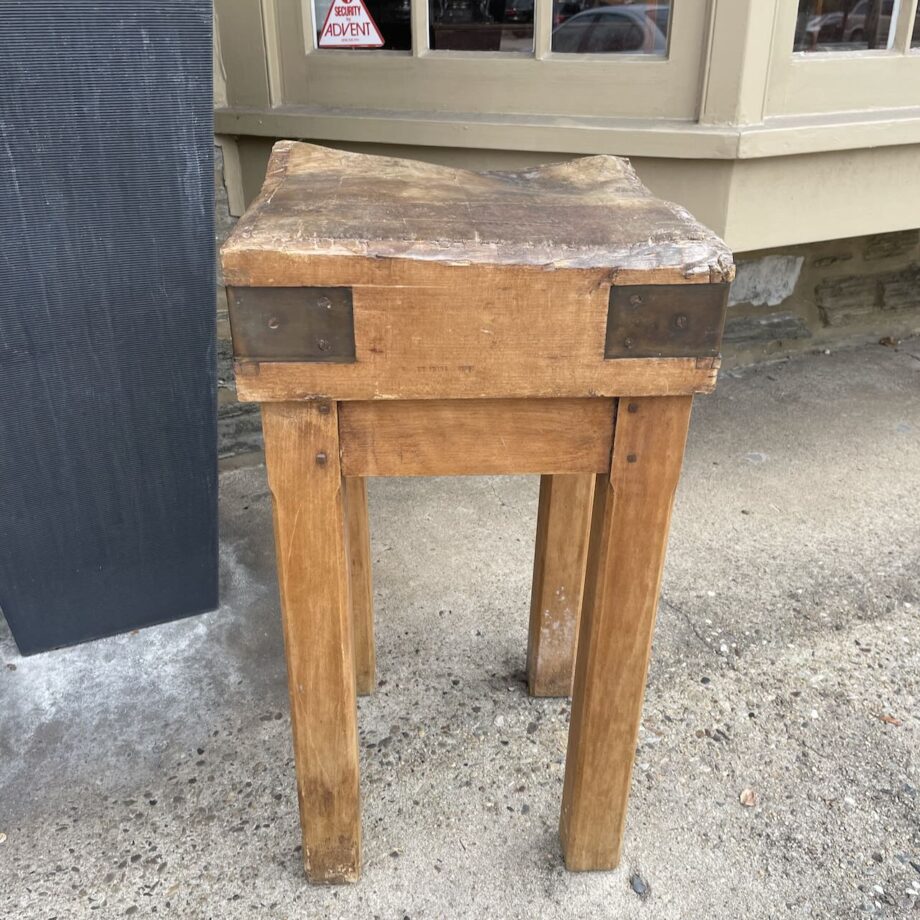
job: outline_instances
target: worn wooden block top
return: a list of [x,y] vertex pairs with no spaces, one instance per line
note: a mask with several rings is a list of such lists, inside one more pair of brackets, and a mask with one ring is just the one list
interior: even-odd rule
[[652,197],[626,160],[611,156],[591,156],[564,163],[512,172],[477,172],[407,160],[350,153],[292,141],[275,143],[262,193],[237,226],[222,250],[224,269],[230,283],[255,285],[276,284],[280,267],[271,255],[282,255],[287,272],[301,260],[332,256],[525,266],[554,269],[604,268],[627,273],[648,273],[671,283],[687,280],[723,281],[732,279],[732,257],[724,243],[679,206]]
[[341,152],[286,140],[275,144],[263,190],[221,250],[235,351],[238,395],[244,400],[273,401],[329,396],[342,400],[641,396],[710,391],[714,384],[733,259],[724,244],[683,209],[652,197],[625,160],[602,155],[516,172],[479,173],[410,161]]

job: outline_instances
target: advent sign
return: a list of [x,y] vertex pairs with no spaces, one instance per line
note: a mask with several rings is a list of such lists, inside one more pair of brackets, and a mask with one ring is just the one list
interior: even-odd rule
[[365,5],[364,0],[333,0],[325,19],[318,42],[319,48],[371,48],[380,47],[384,44],[384,40],[377,26]]

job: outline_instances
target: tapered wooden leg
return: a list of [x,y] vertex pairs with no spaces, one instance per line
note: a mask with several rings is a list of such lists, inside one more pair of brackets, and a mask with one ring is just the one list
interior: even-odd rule
[[373,693],[376,685],[372,582],[366,480],[360,477],[346,477],[344,481],[348,554],[354,636],[355,670],[357,691],[361,696]]
[[672,507],[686,440],[692,396],[620,399],[617,413],[611,471],[596,478],[583,606],[576,663],[560,830],[566,865],[571,870],[610,869],[618,864],[660,585]]
[[309,880],[319,883],[355,881],[360,873],[361,844],[356,699],[352,622],[350,610],[343,490],[339,459],[337,412],[335,402],[267,403],[262,407],[267,471],[273,502],[277,561],[288,673],[305,868]]
[[562,697],[571,692],[578,625],[582,599],[594,484],[594,475],[570,474],[541,476],[528,644],[527,665],[529,693],[537,697]]

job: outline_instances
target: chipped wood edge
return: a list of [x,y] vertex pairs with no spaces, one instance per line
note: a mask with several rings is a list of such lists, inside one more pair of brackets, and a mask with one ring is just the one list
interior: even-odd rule
[[[715,390],[721,357],[680,358],[612,359],[598,366],[598,374],[591,387],[571,387],[553,388],[534,378],[525,387],[494,380],[479,383],[460,377],[454,380],[440,379],[437,387],[425,385],[405,376],[398,382],[387,380],[385,386],[379,381],[353,380],[351,370],[361,365],[321,365],[297,362],[266,362],[237,360],[234,364],[238,401],[243,402],[275,402],[334,398],[341,401],[409,399],[557,398],[574,398],[638,396],[707,395]],[[608,369],[615,365],[617,374],[610,374]],[[602,379],[605,371],[611,379]]]

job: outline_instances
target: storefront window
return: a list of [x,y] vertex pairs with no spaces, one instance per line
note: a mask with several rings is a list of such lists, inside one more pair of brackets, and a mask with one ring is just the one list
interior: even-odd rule
[[533,29],[535,0],[429,0],[430,48],[434,50],[493,51],[529,53],[533,51]]
[[552,51],[562,53],[613,53],[666,54],[670,15],[670,0],[657,3],[633,3],[628,0],[614,0],[606,3],[595,0],[554,0],[554,30],[552,36]]
[[894,33],[897,6],[896,0],[799,0],[798,13],[794,50],[802,52],[831,51],[854,51],[887,48]]
[[[558,53],[667,55],[672,0],[647,3],[630,0],[546,0],[552,4],[553,26],[551,50]],[[429,7],[429,49],[435,51],[481,51],[532,54],[534,50],[534,23],[536,0],[427,0]],[[367,49],[412,51],[411,0],[314,0],[317,46],[321,49]]]

